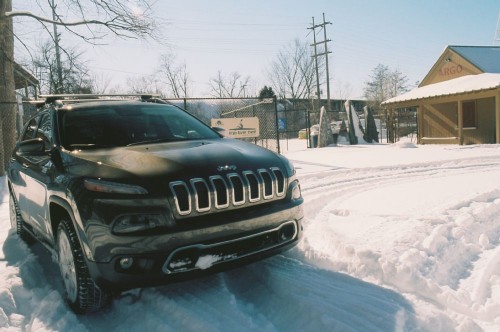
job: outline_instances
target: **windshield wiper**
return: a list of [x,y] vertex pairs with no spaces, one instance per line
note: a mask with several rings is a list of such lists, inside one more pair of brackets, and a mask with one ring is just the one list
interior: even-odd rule
[[141,145],[158,143],[167,142],[178,141],[178,139],[168,138],[160,138],[162,139],[147,140],[135,142],[128,144],[125,146],[130,146]]
[[91,149],[108,148],[113,147],[113,146],[101,144],[87,143],[77,143],[73,144],[70,144],[69,147],[73,149],[78,149],[82,150]]

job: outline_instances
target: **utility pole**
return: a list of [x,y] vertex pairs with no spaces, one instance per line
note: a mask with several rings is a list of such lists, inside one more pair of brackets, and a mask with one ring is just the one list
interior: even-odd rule
[[[320,89],[319,76],[318,60],[317,47],[318,43],[316,41],[316,37],[315,28],[317,27],[314,22],[314,17],[312,17],[312,27],[307,29],[312,29],[313,31],[313,39],[314,43],[310,46],[314,46],[314,55],[316,76],[317,90],[316,94],[319,102],[321,99]],[[320,105],[320,103],[317,104]]]
[[[328,54],[332,52],[328,52],[328,44],[331,40],[327,39],[326,28],[326,24],[331,24],[330,22],[326,22],[324,12],[323,14],[323,23],[319,24],[315,24],[313,16],[312,21],[312,26],[307,29],[311,29],[313,33],[314,43],[310,46],[314,46],[314,55],[311,57],[314,57],[316,70],[316,76],[318,100],[320,103],[321,99],[319,80],[318,57],[324,55],[325,57],[327,93],[327,106],[326,110],[320,107],[320,115],[318,139],[318,143],[317,147],[324,147],[331,143],[330,135],[328,135],[329,124],[328,115],[328,111],[331,111],[330,91],[329,84],[329,77]],[[320,41],[316,41],[316,28],[320,28],[324,30],[324,40]],[[317,45],[324,45],[324,51],[318,54]]]
[[242,84],[241,86],[241,90],[243,93],[243,97],[246,98],[246,88],[247,84]]
[[[57,71],[58,83],[55,87],[56,89],[55,93],[63,93],[64,89],[63,82],[62,68],[61,63],[61,58],[59,42],[59,35],[57,31],[57,24],[53,23],[54,39],[55,46],[56,56]],[[50,4],[52,11],[52,13],[53,21],[57,20],[56,10],[55,12],[56,6],[54,0],[52,0]]]
[[[329,84],[329,75],[328,54],[331,53],[328,49],[328,44],[331,40],[327,39],[326,24],[333,24],[330,22],[326,22],[325,18],[325,14],[323,12],[323,23],[315,25],[314,16],[312,19],[312,26],[308,29],[312,30],[313,34],[313,44],[310,45],[314,47],[314,55],[312,56],[315,60],[316,75],[317,87],[317,91],[318,99],[321,100],[319,79],[318,58],[320,56],[325,56],[326,75],[327,95],[327,105],[328,111],[331,111],[330,91]],[[316,28],[321,28],[324,32],[324,38],[321,42],[316,40]],[[318,54],[317,46],[324,44],[324,52]]]

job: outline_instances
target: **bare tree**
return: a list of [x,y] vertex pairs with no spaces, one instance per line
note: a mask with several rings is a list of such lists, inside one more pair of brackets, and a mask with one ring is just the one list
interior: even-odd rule
[[154,75],[148,75],[133,77],[129,77],[127,80],[127,85],[129,93],[140,94],[161,94],[162,89],[161,84],[157,76],[153,74]]
[[249,84],[250,78],[249,76],[242,78],[238,72],[233,72],[226,76],[219,70],[217,73],[216,77],[211,78],[209,82],[211,90],[211,96],[219,98],[227,98],[244,97],[245,87]]
[[279,52],[276,58],[272,63],[268,72],[268,77],[272,83],[272,86],[276,92],[279,98],[308,99],[313,95],[316,88],[314,62],[310,46],[297,39]]
[[365,83],[364,93],[366,98],[374,108],[379,108],[381,102],[405,92],[408,91],[408,78],[398,70],[391,71],[389,67],[381,64],[379,64],[373,70],[369,81]]
[[33,71],[39,80],[40,84],[40,92],[45,93],[93,93],[92,88],[92,80],[89,74],[89,70],[85,63],[81,60],[81,54],[74,49],[63,49],[63,53],[58,62],[54,44],[50,42],[45,42],[38,47],[37,56],[34,57],[32,63]]
[[392,72],[391,73],[389,77],[389,98],[395,97],[400,94],[408,91],[408,80],[407,76],[404,75],[397,69]]
[[110,83],[111,83],[111,78],[108,76],[102,74],[98,75],[99,74],[93,74],[90,79],[90,82],[92,93],[99,94],[104,94],[108,91]]
[[176,64],[176,60],[174,55],[170,54],[163,54],[160,59],[160,66],[159,71],[161,80],[167,84],[169,92],[173,95],[174,98],[184,98],[188,97],[189,92],[190,88],[190,80],[186,64]]
[[[20,17],[27,17],[35,19],[45,26],[46,30],[50,31],[45,24],[51,24],[62,26],[68,31],[89,42],[96,43],[104,38],[109,34],[126,38],[147,38],[153,36],[156,30],[156,26],[149,0],[137,0],[133,2],[124,2],[120,0],[79,0],[59,1],[56,7],[53,2],[52,18],[48,18],[40,14],[23,11],[12,11],[12,0],[1,0],[0,5],[0,120],[1,139],[0,154],[0,175],[4,175],[4,170],[15,144],[16,131],[15,133],[16,102],[14,76],[14,31],[13,18]],[[77,29],[82,26],[86,29]]]

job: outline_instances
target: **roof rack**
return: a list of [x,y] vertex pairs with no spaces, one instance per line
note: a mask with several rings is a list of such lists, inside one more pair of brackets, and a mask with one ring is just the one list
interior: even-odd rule
[[110,100],[138,99],[140,98],[141,101],[146,101],[152,99],[159,99],[161,95],[155,94],[52,94],[48,95],[39,95],[39,97],[45,99],[45,104],[60,102],[61,103],[71,103],[95,101]]

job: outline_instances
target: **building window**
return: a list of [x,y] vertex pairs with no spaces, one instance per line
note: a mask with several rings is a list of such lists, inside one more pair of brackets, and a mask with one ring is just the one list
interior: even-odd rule
[[474,101],[465,101],[462,104],[463,129],[469,128],[472,129],[477,127],[476,114],[476,102]]

